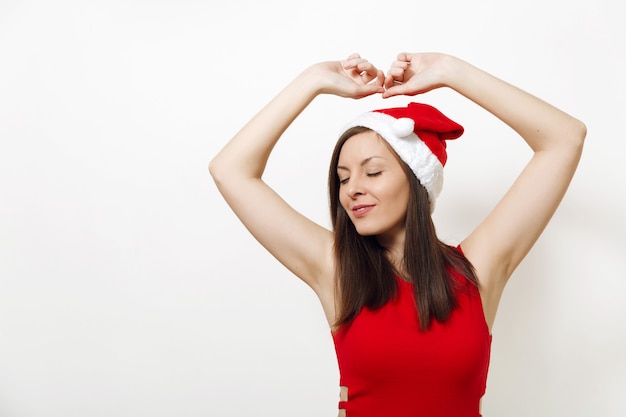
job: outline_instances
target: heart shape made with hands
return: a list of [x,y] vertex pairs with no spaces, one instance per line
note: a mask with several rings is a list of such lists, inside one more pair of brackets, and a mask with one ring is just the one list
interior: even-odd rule
[[386,74],[371,62],[363,58],[358,54],[354,54],[344,61],[350,65],[352,69],[359,71],[361,82],[368,85],[381,86],[385,90],[381,92],[383,98],[401,95],[412,96],[424,93],[443,86],[442,74],[449,63],[449,55],[438,53],[414,53],[400,52],[389,66]]

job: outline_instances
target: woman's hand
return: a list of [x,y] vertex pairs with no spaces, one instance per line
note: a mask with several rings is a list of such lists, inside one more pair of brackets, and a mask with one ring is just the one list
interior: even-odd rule
[[424,93],[437,88],[443,87],[445,83],[444,81],[449,62],[453,59],[451,56],[439,53],[408,53],[404,52],[397,55],[397,60],[393,62],[387,74],[384,84],[386,90],[383,94],[383,98],[401,95],[412,96]]
[[315,75],[315,79],[322,83],[319,89],[320,94],[333,94],[338,96],[357,99],[378,93],[384,93],[384,87],[383,86],[385,77],[384,73],[367,60],[360,57],[357,53],[350,55],[346,60],[324,62],[316,64],[309,68],[309,72]]

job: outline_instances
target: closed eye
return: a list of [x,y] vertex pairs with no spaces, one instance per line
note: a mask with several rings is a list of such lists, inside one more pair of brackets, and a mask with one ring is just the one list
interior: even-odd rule
[[379,172],[368,173],[367,176],[370,177],[374,177],[378,176],[382,174],[382,171],[377,171]]
[[343,185],[347,183],[349,179],[349,177],[345,178],[341,179],[340,177],[339,182],[342,186]]

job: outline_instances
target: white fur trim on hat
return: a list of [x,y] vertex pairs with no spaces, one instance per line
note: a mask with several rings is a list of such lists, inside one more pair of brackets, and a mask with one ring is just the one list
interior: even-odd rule
[[409,166],[428,193],[432,212],[434,210],[435,202],[443,187],[443,166],[438,158],[418,136],[413,132],[414,122],[409,118],[401,118],[397,119],[389,115],[378,112],[368,112],[361,115],[344,127],[344,132],[353,127],[359,126],[368,128],[374,131],[387,141],[403,161]]

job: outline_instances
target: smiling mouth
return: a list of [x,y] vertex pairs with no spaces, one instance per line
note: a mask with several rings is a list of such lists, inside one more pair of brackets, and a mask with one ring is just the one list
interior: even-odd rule
[[360,205],[352,208],[352,211],[355,217],[361,217],[368,213],[370,211],[376,206],[373,205]]

